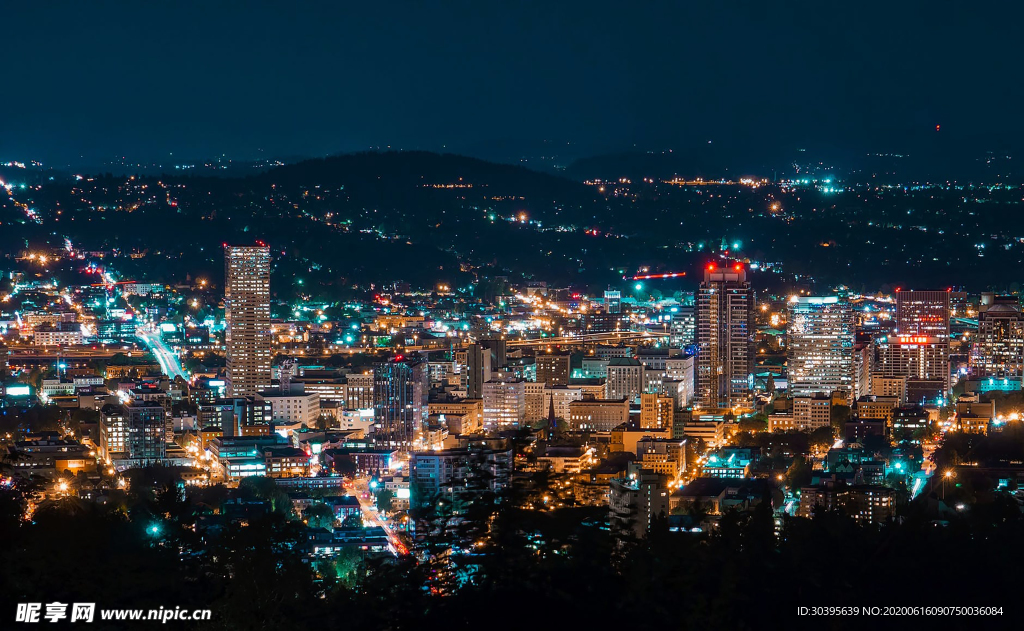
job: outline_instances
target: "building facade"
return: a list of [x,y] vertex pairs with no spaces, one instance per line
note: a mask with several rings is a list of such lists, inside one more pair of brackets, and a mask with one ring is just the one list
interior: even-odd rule
[[226,360],[226,392],[228,396],[251,396],[271,386],[272,335],[270,325],[270,252],[267,246],[228,246],[225,251],[225,284]]
[[855,333],[852,309],[849,303],[835,296],[821,297],[795,297],[788,302],[787,345],[788,387],[791,394],[797,396],[820,394],[831,395],[839,391],[848,400],[854,395],[854,359],[853,354]]
[[421,363],[392,361],[375,364],[373,372],[374,386],[374,441],[377,448],[408,451],[412,449],[417,438],[421,433],[428,416],[428,404],[429,386],[427,364]]
[[742,264],[736,264],[731,267],[719,268],[713,263],[706,268],[697,298],[697,403],[704,408],[751,407],[753,398],[753,332],[752,319],[753,293]]

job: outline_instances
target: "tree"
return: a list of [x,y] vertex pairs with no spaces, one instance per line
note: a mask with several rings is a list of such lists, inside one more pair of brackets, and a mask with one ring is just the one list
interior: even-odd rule
[[321,431],[325,431],[332,425],[334,421],[334,417],[329,414],[325,412],[321,412],[317,418],[315,424],[316,429]]
[[314,566],[321,576],[333,578],[339,581],[343,587],[351,588],[355,586],[359,569],[363,561],[363,556],[360,551],[349,548],[344,548],[335,556],[327,560],[315,562]]
[[741,419],[738,424],[738,430],[742,432],[749,432],[753,433],[757,432],[766,431],[768,427],[767,420],[763,414],[754,414]]
[[830,414],[830,418],[832,427],[837,434],[842,435],[845,433],[845,424],[851,419],[851,410],[850,406],[844,405],[833,405]]
[[378,510],[385,513],[390,511],[392,506],[392,502],[396,494],[391,489],[382,489],[377,494],[375,500]]
[[309,506],[303,513],[303,517],[307,524],[311,528],[324,528],[329,530],[333,528],[335,520],[335,516],[333,511],[330,507],[323,503],[317,502]]
[[820,427],[811,432],[809,438],[809,443],[811,447],[826,448],[832,445],[834,441],[834,429],[830,426]]
[[342,522],[342,528],[359,528],[363,527],[363,521],[361,515],[358,513],[352,513],[345,517],[345,518]]
[[287,514],[291,512],[291,502],[287,494],[279,488],[273,478],[261,476],[249,476],[241,480],[238,489],[239,497],[243,499],[264,501],[268,504],[272,512]]
[[787,485],[792,489],[796,489],[810,484],[812,477],[812,469],[803,456],[796,456],[793,460],[786,474]]

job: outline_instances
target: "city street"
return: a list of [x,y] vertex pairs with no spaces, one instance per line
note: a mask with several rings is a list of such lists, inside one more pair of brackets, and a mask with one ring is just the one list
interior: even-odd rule
[[188,378],[183,369],[177,356],[163,341],[160,337],[159,332],[148,328],[139,328],[136,333],[137,337],[141,340],[148,350],[152,352],[157,361],[160,365],[163,372],[172,379],[179,376],[187,380]]
[[398,534],[380,514],[375,504],[373,495],[369,493],[368,482],[365,478],[360,478],[355,481],[353,489],[362,509],[364,525],[371,526],[379,526],[384,529],[394,550],[400,555],[408,554],[409,550]]

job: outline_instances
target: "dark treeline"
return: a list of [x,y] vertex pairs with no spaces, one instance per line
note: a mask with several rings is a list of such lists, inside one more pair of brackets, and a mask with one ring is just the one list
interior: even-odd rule
[[[421,540],[426,561],[343,558],[309,563],[300,550],[305,537],[302,523],[289,519],[271,495],[265,511],[242,522],[212,522],[211,513],[225,498],[209,488],[182,497],[176,488],[147,483],[137,475],[130,492],[101,506],[70,499],[37,510],[30,524],[19,519],[24,503],[14,488],[0,492],[0,522],[3,610],[13,612],[17,602],[96,602],[98,608],[211,607],[214,621],[179,628],[228,629],[553,629],[557,628],[692,629],[863,628],[866,618],[799,619],[795,608],[804,605],[888,606],[976,605],[1004,607],[1003,618],[971,619],[989,629],[1012,621],[1017,611],[1015,578],[1024,560],[1024,520],[1015,502],[1003,495],[938,525],[923,513],[926,502],[914,503],[900,523],[865,529],[839,513],[818,513],[813,520],[786,518],[778,528],[766,503],[749,515],[725,514],[717,531],[703,534],[669,532],[667,521],[657,520],[646,539],[632,540],[607,530],[604,509],[570,508],[547,512],[516,509],[508,502],[469,513],[457,532],[436,533],[440,539],[487,533],[483,544],[464,547],[472,553],[449,555]],[[245,489],[248,501],[266,500],[273,491],[254,484]]]

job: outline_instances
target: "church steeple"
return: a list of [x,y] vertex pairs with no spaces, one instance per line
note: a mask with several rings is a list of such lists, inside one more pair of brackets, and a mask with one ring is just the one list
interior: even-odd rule
[[548,425],[548,431],[549,435],[553,435],[555,431],[556,427],[556,421],[555,408],[553,400],[553,395],[549,395]]

